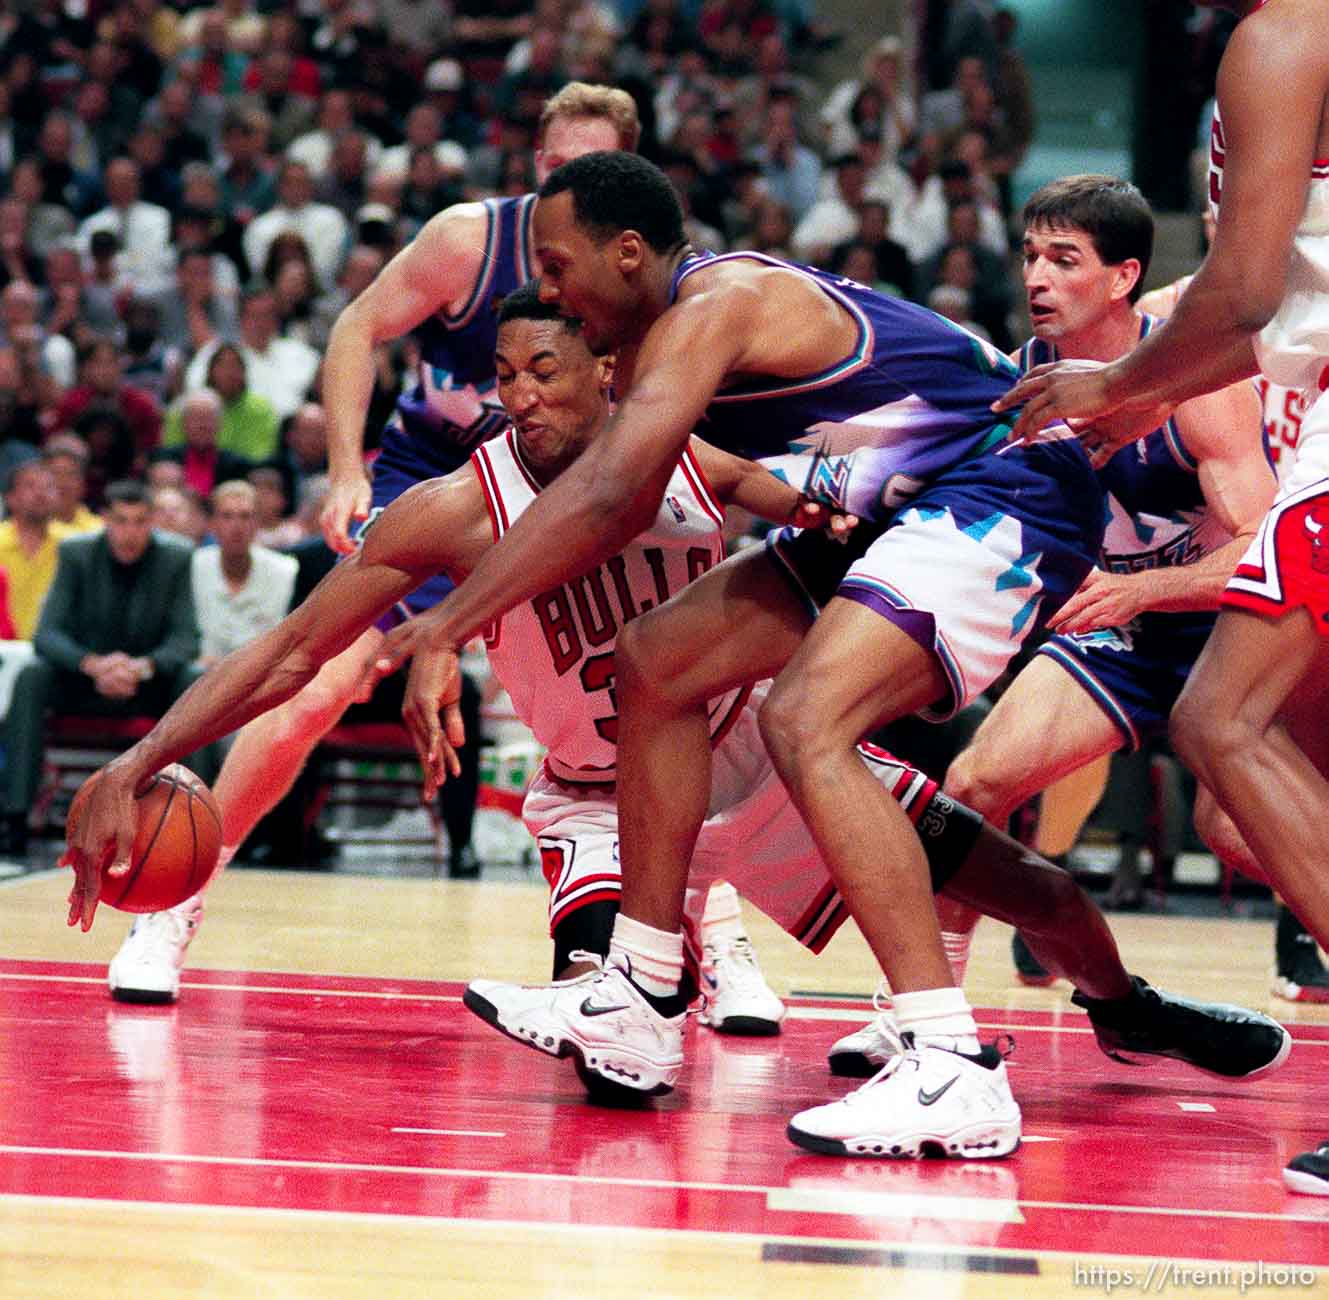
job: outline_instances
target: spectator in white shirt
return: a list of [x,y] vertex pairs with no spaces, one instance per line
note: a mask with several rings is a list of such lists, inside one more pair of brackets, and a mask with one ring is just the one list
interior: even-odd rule
[[288,612],[298,567],[296,559],[256,543],[258,523],[256,491],[248,482],[234,480],[217,485],[212,494],[210,530],[218,545],[202,547],[193,553],[191,576],[193,596],[200,633],[200,662],[205,668],[275,626]]
[[39,297],[37,289],[27,280],[11,280],[0,293],[0,346],[12,346],[24,363],[48,378],[57,387],[50,399],[53,404],[61,391],[72,387],[76,379],[77,361],[74,346],[64,335],[47,331],[38,321]]
[[883,146],[884,159],[893,162],[913,136],[916,117],[914,102],[903,73],[903,48],[898,36],[885,36],[872,45],[863,57],[860,77],[842,82],[827,97],[819,115],[826,134],[828,150],[833,156],[854,150],[857,135],[863,123],[860,119],[870,104]]
[[121,267],[141,293],[155,292],[169,285],[173,272],[170,244],[171,218],[166,208],[140,200],[140,167],[131,157],[116,157],[105,169],[105,187],[108,205],[85,219],[78,228],[77,239],[81,253],[87,255],[94,232],[111,231],[119,240]]
[[1005,223],[997,206],[981,197],[968,164],[957,159],[948,159],[924,182],[917,201],[909,212],[906,227],[897,233],[893,227],[892,234],[904,244],[916,266],[937,255],[947,243],[949,214],[952,206],[961,202],[972,202],[976,205],[979,221],[979,244],[1003,259],[1010,253]]
[[351,231],[346,219],[334,206],[313,201],[313,184],[308,165],[288,157],[282,164],[277,183],[278,204],[254,219],[245,230],[243,242],[245,253],[251,268],[264,266],[270,242],[283,230],[294,229],[303,236],[310,250],[321,286],[329,289],[335,282],[347,249]]
[[460,177],[465,169],[467,158],[465,150],[458,143],[441,139],[441,117],[436,107],[429,103],[421,103],[412,108],[406,120],[404,143],[383,150],[376,163],[370,159],[375,175],[396,175],[404,182],[410,170],[411,159],[416,149],[423,147],[431,148],[444,175],[453,178]]
[[[322,179],[328,172],[337,138],[343,134],[356,129],[351,92],[344,89],[332,89],[325,94],[320,104],[319,123],[315,129],[296,138],[286,150],[286,157],[304,163],[315,180]],[[382,152],[382,146],[376,137],[366,136],[366,155],[368,164],[373,167]]]
[[[319,364],[319,354],[303,340],[278,336],[278,317],[272,292],[262,288],[246,295],[242,304],[239,323],[240,347],[250,390],[267,400],[281,419],[293,414],[304,400],[316,376]],[[214,340],[201,348],[190,363],[185,376],[185,391],[206,387],[209,364],[222,341]]]
[[833,248],[854,238],[859,228],[859,210],[864,200],[865,167],[856,153],[848,153],[834,160],[835,191],[830,195],[819,199],[795,226],[791,237],[795,259],[825,266]]

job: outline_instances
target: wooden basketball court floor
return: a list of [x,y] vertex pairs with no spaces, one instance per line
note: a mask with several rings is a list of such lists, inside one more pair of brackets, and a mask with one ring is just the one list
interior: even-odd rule
[[676,1094],[633,1111],[590,1108],[571,1067],[502,1039],[459,1004],[463,981],[476,975],[544,979],[543,885],[232,871],[215,885],[176,1008],[132,1008],[110,1002],[103,976],[129,918],[103,909],[89,936],[63,926],[64,872],[39,873],[0,884],[0,1296],[7,1297],[594,1297],[990,1296],[1329,1294],[1329,1200],[1286,1195],[1278,1174],[1287,1157],[1329,1135],[1329,1010],[1274,1003],[1267,994],[1270,923],[1135,916],[1113,921],[1129,966],[1173,990],[1271,1009],[1293,1028],[1294,1052],[1272,1078],[1234,1086],[1170,1063],[1132,1070],[1103,1058],[1065,988],[1022,990],[1009,977],[1007,932],[989,922],[980,931],[968,987],[983,1026],[1014,1034],[1011,1082],[1025,1114],[1025,1145],[1007,1161],[880,1163],[802,1154],[783,1135],[790,1114],[848,1089],[826,1071],[825,1047],[866,1017],[875,976],[862,939],[846,932],[814,960],[753,913],[749,924],[771,983],[790,1003],[780,1038],[736,1041],[690,1026],[690,1065]]

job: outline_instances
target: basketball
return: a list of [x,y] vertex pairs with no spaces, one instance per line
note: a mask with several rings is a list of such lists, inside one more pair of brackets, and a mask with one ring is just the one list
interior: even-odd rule
[[145,793],[136,797],[137,820],[129,873],[115,878],[103,871],[102,902],[123,911],[137,913],[159,912],[186,900],[206,885],[216,866],[221,844],[221,814],[215,799],[206,783],[182,765],[172,764],[154,776]]

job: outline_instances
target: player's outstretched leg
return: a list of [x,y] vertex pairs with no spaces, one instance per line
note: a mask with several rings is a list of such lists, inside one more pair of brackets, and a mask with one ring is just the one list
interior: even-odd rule
[[841,1099],[794,1115],[786,1132],[794,1144],[823,1154],[891,1158],[916,1158],[929,1153],[969,1159],[1003,1157],[1020,1146],[1021,1114],[1010,1093],[1004,1061],[995,1046],[982,1046],[976,1055],[949,1050],[932,1041],[919,1048],[908,1033],[902,1039],[901,1048],[872,1080]]
[[699,929],[702,954],[700,983],[703,1001],[699,1022],[721,1033],[743,1036],[772,1036],[778,1034],[787,1008],[766,982],[742,920],[737,890],[728,881],[716,881],[708,891]]
[[681,1002],[663,1013],[642,993],[619,964],[601,966],[599,958],[581,951],[571,954],[576,962],[595,962],[596,969],[569,980],[531,987],[481,979],[470,982],[462,999],[467,1008],[512,1039],[555,1057],[572,1056],[583,1080],[591,1090],[597,1078],[648,1097],[671,1092],[682,1068],[685,1009]]
[[[213,789],[223,812],[223,847],[213,882],[228,865],[237,849],[258,822],[287,794],[314,748],[355,699],[365,679],[365,673],[382,644],[383,634],[372,627],[336,658],[324,664],[317,676],[283,705],[252,720],[237,734]],[[111,997],[128,1002],[171,1003],[178,998],[180,972],[185,954],[203,915],[202,893],[167,912],[138,917],[107,972]]]
[[1284,1184],[1291,1191],[1310,1195],[1329,1196],[1329,1139],[1314,1150],[1301,1154],[1294,1158],[1283,1171]]
[[109,967],[108,984],[112,998],[123,1002],[147,1004],[166,1004],[175,1002],[179,994],[180,974],[188,947],[202,919],[204,898],[201,893],[167,910],[136,917],[127,936]]
[[[1288,1056],[1290,1035],[1268,1016],[1236,1006],[1195,1002],[1162,991],[1126,971],[1103,915],[1069,874],[985,823],[978,835],[967,842],[926,837],[934,883],[941,882],[946,895],[1020,929],[1043,966],[1077,986],[1073,1001],[1086,1009],[1103,1052],[1122,1063],[1139,1064],[1137,1057],[1159,1056],[1175,1059],[1222,1078],[1253,1078],[1278,1068]],[[834,1045],[836,1073],[849,1074],[883,1066],[899,1049],[880,1016],[874,1024]],[[946,816],[954,823],[958,806],[943,796]],[[964,853],[959,867],[939,855]],[[860,1035],[855,1058],[843,1046]]]
[[1233,1005],[1197,1002],[1165,992],[1126,972],[1103,915],[1070,875],[992,828],[985,828],[968,863],[947,882],[947,892],[1020,929],[1043,966],[1077,986],[1072,1000],[1087,1011],[1101,1049],[1116,1061],[1138,1065],[1137,1057],[1159,1056],[1179,1060],[1200,1070],[1226,1078],[1253,1078],[1278,1068],[1288,1056],[1291,1040],[1285,1028],[1265,1015]]

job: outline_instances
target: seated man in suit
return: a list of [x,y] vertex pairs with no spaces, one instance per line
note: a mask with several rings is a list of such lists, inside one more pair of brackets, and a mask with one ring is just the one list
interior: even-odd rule
[[60,546],[55,578],[44,604],[33,641],[37,658],[22,669],[15,684],[10,710],[0,731],[7,756],[3,824],[5,852],[22,852],[26,847],[28,814],[39,784],[43,750],[43,723],[48,706],[57,704],[62,712],[123,717],[162,714],[193,678],[198,639],[190,581],[191,547],[152,531],[147,489],[142,483],[127,480],[112,484],[107,491],[108,508],[104,532],[69,537]]

